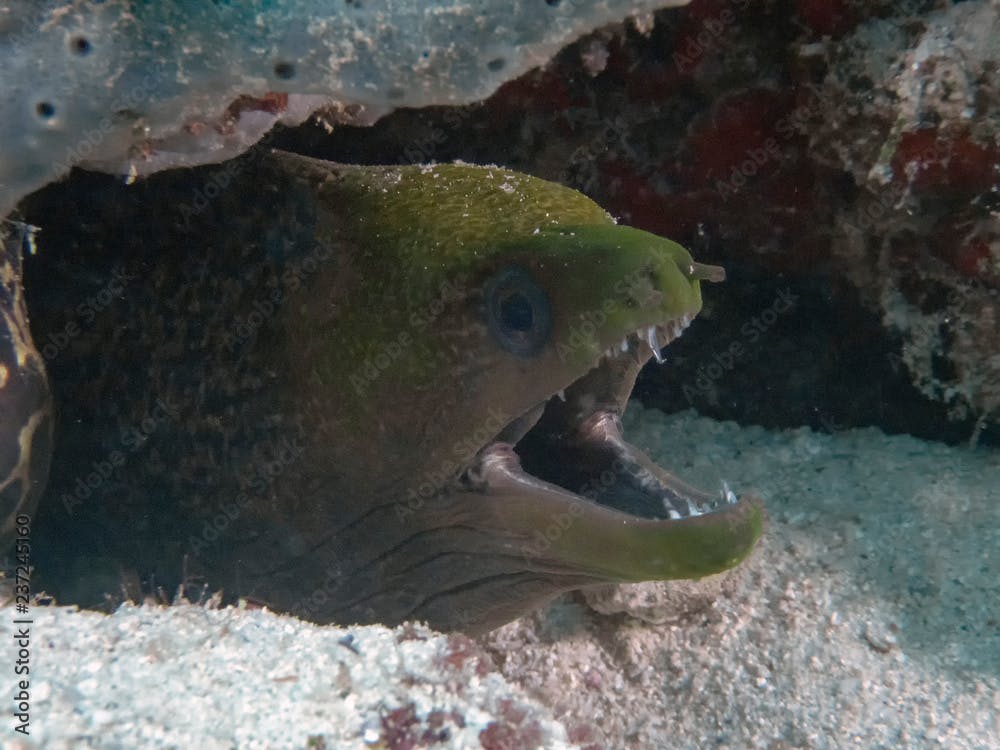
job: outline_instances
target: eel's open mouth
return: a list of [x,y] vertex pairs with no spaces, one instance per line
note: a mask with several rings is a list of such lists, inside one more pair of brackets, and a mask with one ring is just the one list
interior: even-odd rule
[[[632,301],[628,327],[637,326],[622,338],[602,331],[600,339],[572,346],[573,336],[554,355],[578,355],[581,350],[600,352],[587,370],[565,368],[567,382],[503,427],[491,442],[485,445],[460,480],[467,490],[478,493],[474,501],[479,520],[492,530],[490,541],[498,561],[520,560],[520,575],[544,582],[543,590],[564,590],[598,582],[699,578],[731,568],[747,557],[762,534],[763,510],[758,499],[734,494],[724,482],[717,493],[704,492],[676,478],[623,438],[620,419],[642,366],[652,358],[664,362],[661,349],[682,334],[701,304],[698,297],[685,309],[664,315],[664,289],[676,281],[640,275],[651,283],[636,296],[625,296],[623,306]],[[725,277],[723,269],[687,261],[687,268],[677,267],[688,281],[718,281]],[[640,301],[648,293],[651,304]]]
[[663,469],[623,438],[620,417],[640,369],[651,358],[665,362],[660,350],[680,335],[692,320],[689,315],[663,323],[642,327],[605,351],[586,374],[508,424],[492,443],[484,448],[466,476],[488,484],[491,472],[502,471],[506,477],[538,488],[545,486],[641,519],[680,520],[732,509],[741,502],[724,481],[716,494],[693,487]]

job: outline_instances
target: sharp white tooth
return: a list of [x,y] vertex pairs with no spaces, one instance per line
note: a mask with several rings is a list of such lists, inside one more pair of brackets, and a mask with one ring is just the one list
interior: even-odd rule
[[627,352],[629,347],[628,343],[628,339],[626,336],[622,341],[620,346],[621,350],[622,353]]
[[656,336],[655,327],[650,326],[647,330],[647,341],[655,358],[659,364],[665,363],[665,359],[661,354]]
[[673,520],[677,520],[683,517],[681,515],[678,511],[671,507],[668,507],[666,501],[664,501],[665,508],[669,519]]
[[564,389],[560,389],[557,393],[556,395],[564,402],[566,401],[566,398],[565,394]]
[[692,517],[702,515],[696,505],[689,500],[685,500],[687,507],[689,516]]
[[720,492],[721,498],[726,504],[736,504],[738,500],[734,492],[730,488],[725,480],[721,481],[722,487]]

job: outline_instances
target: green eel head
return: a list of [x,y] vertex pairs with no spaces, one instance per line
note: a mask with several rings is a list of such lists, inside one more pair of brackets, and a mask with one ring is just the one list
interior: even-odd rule
[[[640,368],[683,331],[702,306],[700,283],[723,279],[722,269],[696,263],[684,248],[669,240],[615,223],[600,207],[575,190],[501,168],[458,165],[353,168],[279,153],[284,168],[313,184],[320,207],[317,232],[320,242],[355,248],[314,287],[313,300],[297,309],[311,324],[288,322],[290,348],[299,360],[297,388],[310,403],[315,422],[314,460],[337,465],[338,495],[352,495],[337,532],[314,540],[311,548],[337,549],[339,556],[319,601],[303,597],[287,607],[320,620],[393,622],[421,618],[438,627],[482,631],[511,620],[558,593],[592,583],[702,577],[734,566],[748,555],[761,533],[762,511],[758,502],[738,497],[725,486],[717,494],[700,491],[671,476],[623,438],[620,418]],[[343,290],[332,313],[327,289]]]

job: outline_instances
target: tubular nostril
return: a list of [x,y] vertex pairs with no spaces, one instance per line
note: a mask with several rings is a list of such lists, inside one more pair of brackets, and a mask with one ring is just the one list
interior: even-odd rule
[[727,276],[724,268],[720,266],[692,262],[687,270],[687,274],[690,279],[714,282],[723,282]]

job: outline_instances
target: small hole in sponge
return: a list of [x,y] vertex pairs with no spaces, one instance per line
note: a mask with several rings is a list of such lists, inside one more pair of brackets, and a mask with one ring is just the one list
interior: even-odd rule
[[86,37],[80,36],[76,36],[71,40],[70,45],[71,48],[74,53],[83,56],[88,55],[92,50],[92,46],[90,42]]
[[282,61],[274,64],[274,73],[277,78],[284,80],[288,80],[294,78],[296,74],[295,64],[288,62]]
[[487,64],[487,66],[490,71],[497,72],[503,69],[506,63],[505,59],[501,57],[490,60]]
[[46,101],[37,103],[35,109],[38,116],[43,119],[51,119],[55,114],[55,108],[53,104]]

